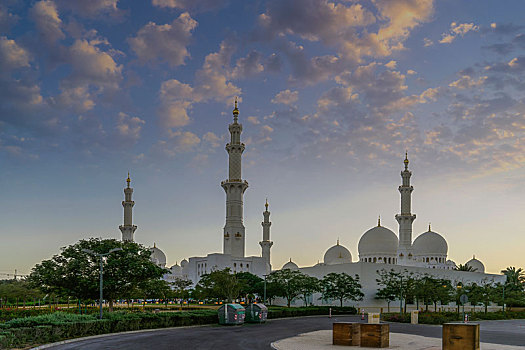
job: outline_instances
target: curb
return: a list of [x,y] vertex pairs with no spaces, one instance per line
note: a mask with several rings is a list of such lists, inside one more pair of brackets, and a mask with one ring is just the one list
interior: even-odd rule
[[[109,333],[79,338],[69,339],[52,343],[46,344],[31,348],[28,350],[41,350],[50,348],[55,346],[73,343],[87,340],[91,340],[96,339],[113,336],[120,335],[151,332],[165,330],[169,330],[190,328],[211,326],[216,324],[206,324],[204,325],[185,326],[179,327],[158,328],[130,331],[121,332],[113,333]],[[325,316],[328,317],[328,315],[310,315],[306,316],[302,316],[288,317],[276,318],[267,320],[267,321],[288,319],[299,318],[304,318]],[[272,342],[270,345],[272,349],[277,350],[277,349]],[[356,316],[354,315],[346,315],[342,314],[336,316]]]
[[103,338],[112,336],[130,334],[151,332],[163,330],[170,330],[192,328],[208,326],[210,325],[196,325],[194,326],[187,326],[175,327],[159,328],[138,330],[121,332],[103,334],[86,337],[70,339],[65,340],[52,343],[46,344],[31,348],[28,350],[36,350],[47,349],[56,346],[61,345],[83,341],[88,340]]

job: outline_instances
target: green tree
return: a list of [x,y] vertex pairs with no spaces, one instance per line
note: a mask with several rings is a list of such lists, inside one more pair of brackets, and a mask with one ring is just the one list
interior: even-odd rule
[[508,267],[500,272],[506,276],[506,288],[510,291],[516,290],[517,291],[523,291],[525,288],[525,271],[521,268],[512,267]]
[[273,285],[271,287],[276,289],[274,291],[276,296],[282,297],[287,300],[287,306],[290,307],[292,301],[296,298],[301,294],[300,287],[301,281],[304,275],[298,270],[283,269],[272,272],[268,277],[267,282]]
[[4,303],[8,300],[21,300],[25,305],[25,302],[34,299],[43,297],[44,295],[41,291],[37,289],[32,287],[25,279],[23,280],[9,279],[11,280],[0,280],[0,298],[2,298]]
[[247,272],[240,272],[235,274],[240,284],[240,295],[245,296],[247,300],[252,299],[257,295],[262,296],[263,294],[263,279],[251,273]]
[[204,298],[214,298],[225,299],[230,303],[238,297],[241,289],[241,284],[237,278],[236,274],[230,273],[229,267],[222,270],[216,270],[202,276],[196,288],[197,295]]
[[300,295],[304,302],[306,307],[308,307],[308,299],[315,293],[321,291],[320,281],[318,278],[311,276],[307,275],[303,275],[300,280],[298,288]]
[[31,285],[39,288],[45,293],[53,293],[65,297],[70,296],[84,301],[99,299],[99,276],[100,258],[83,252],[82,249],[88,249],[98,253],[105,253],[114,248],[121,248],[122,250],[114,252],[104,259],[104,299],[109,301],[111,311],[115,300],[122,298],[128,298],[132,292],[138,289],[140,284],[153,280],[159,279],[169,271],[154,264],[150,259],[151,251],[138,243],[130,242],[125,242],[109,239],[92,238],[88,240],[82,240],[72,245],[61,248],[61,253],[41,262],[34,267],[28,279]]
[[388,312],[390,312],[390,304],[391,302],[396,300],[397,298],[397,291],[393,290],[392,286],[389,285],[377,290],[377,292],[375,298],[385,300],[387,303]]
[[166,303],[169,295],[171,291],[170,285],[167,281],[159,279],[150,279],[139,284],[139,290],[138,288],[139,295],[144,301],[144,303],[146,299],[163,299]]
[[[410,273],[406,270],[399,272],[392,269],[388,271],[384,269],[376,271],[378,277],[376,281],[379,287],[377,292],[383,294],[383,293],[390,294],[400,301],[400,312],[403,312],[403,300],[415,297],[417,283],[413,273]],[[405,312],[406,310],[406,302],[405,304]]]
[[357,274],[353,277],[345,273],[328,273],[321,281],[323,299],[331,299],[340,301],[340,305],[342,308],[344,300],[351,300],[355,301],[362,300],[364,295],[361,291],[361,285],[359,282],[359,276]]

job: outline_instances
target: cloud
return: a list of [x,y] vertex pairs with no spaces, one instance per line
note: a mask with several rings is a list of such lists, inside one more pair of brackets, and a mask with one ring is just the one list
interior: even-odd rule
[[264,71],[264,67],[262,63],[261,64],[262,58],[262,54],[256,51],[251,51],[248,55],[237,60],[236,65],[233,70],[231,76],[232,78],[239,79],[246,78],[255,75]]
[[[346,69],[350,69],[361,63],[365,57],[383,58],[395,51],[404,49],[403,42],[409,37],[411,30],[420,24],[429,20],[434,11],[433,0],[374,0],[365,6],[355,1],[343,3],[326,0],[276,0],[268,2],[266,11],[259,16],[258,28],[253,34],[253,40],[275,41],[277,48],[289,59],[292,70],[293,81],[310,84],[331,78]],[[338,53],[308,58],[302,45],[286,40],[287,36],[295,36],[307,41],[318,41],[326,46],[335,48]]]
[[154,151],[159,152],[171,158],[175,157],[177,154],[189,152],[193,150],[201,143],[201,139],[195,134],[191,132],[187,131],[178,131],[170,133],[170,138],[167,140],[159,140],[154,147]]
[[389,61],[388,63],[384,64],[384,66],[389,68],[391,69],[395,69],[397,65],[397,62],[393,60]]
[[424,47],[428,47],[433,45],[434,43],[431,39],[427,38],[425,38],[423,39],[424,43]]
[[8,33],[9,29],[13,24],[17,22],[19,18],[15,15],[11,13],[8,11],[7,7],[4,7],[4,5],[0,4],[0,30],[4,33]]
[[476,80],[466,74],[459,79],[449,84],[450,87],[454,87],[458,89],[468,89],[482,85],[488,77],[487,76],[483,76],[479,78]]
[[290,105],[295,103],[298,99],[299,94],[298,91],[292,91],[288,89],[280,92],[271,100],[272,103],[277,104],[281,104]]
[[221,146],[221,138],[218,137],[215,133],[211,132],[207,132],[202,136],[202,140],[208,143],[211,147],[216,148]]
[[[236,48],[232,43],[225,41],[221,43],[219,52],[210,53],[206,56],[203,66],[195,74],[195,80],[193,86],[181,82],[175,79],[168,80],[163,82],[159,94],[160,102],[159,115],[164,126],[169,128],[185,126],[190,122],[190,118],[188,114],[194,103],[205,102],[211,100],[224,103],[231,103],[233,97],[241,95],[241,89],[235,85],[230,81],[236,74],[241,75],[239,70],[235,73],[235,68],[230,67],[231,57]],[[248,58],[240,62],[246,62],[251,60]]]
[[189,43],[193,29],[197,26],[197,22],[186,12],[182,14],[170,24],[158,25],[153,22],[149,23],[140,29],[135,37],[127,39],[131,47],[141,63],[162,61],[167,62],[173,67],[184,64],[185,59],[190,56],[186,47]]
[[210,10],[222,7],[229,3],[229,0],[152,0],[152,5],[158,7],[163,8],[167,8],[187,10],[198,10],[202,11],[206,10]]
[[140,137],[141,130],[146,121],[137,117],[132,117],[123,112],[119,112],[117,122],[116,128],[120,136],[133,143],[137,141]]
[[118,15],[118,10],[117,5],[120,0],[81,0],[77,1],[65,0],[56,0],[59,6],[70,10],[76,14],[80,16],[87,17],[93,17],[102,13],[107,14]]
[[0,72],[8,72],[14,69],[26,67],[29,67],[30,55],[25,49],[18,45],[15,41],[4,36],[0,36]]
[[30,14],[35,23],[36,27],[44,40],[49,43],[54,43],[65,38],[65,36],[61,28],[62,21],[61,20],[58,13],[57,8],[54,2],[50,0],[36,2],[30,11]]
[[452,43],[457,36],[461,36],[462,37],[466,34],[471,31],[479,31],[479,26],[473,24],[475,23],[467,23],[457,24],[456,22],[452,22],[450,26],[450,32],[448,33],[444,33],[442,34],[442,38],[439,42],[439,43],[446,44]]
[[247,121],[252,124],[255,125],[261,124],[260,123],[260,122],[257,117],[253,116],[249,116],[248,118],[247,116]]
[[110,53],[102,50],[99,46],[105,44],[98,41],[76,40],[68,50],[67,57],[67,63],[71,65],[71,74],[63,81],[67,84],[89,84],[100,87],[113,88],[117,88],[122,78],[122,65],[117,64]]

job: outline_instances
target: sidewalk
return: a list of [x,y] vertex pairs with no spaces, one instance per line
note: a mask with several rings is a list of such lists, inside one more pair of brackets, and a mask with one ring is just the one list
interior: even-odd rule
[[[374,348],[339,346],[332,345],[332,330],[322,330],[313,332],[301,334],[295,337],[283,339],[272,343],[271,347],[276,350],[327,350],[374,349]],[[441,339],[400,333],[390,333],[390,347],[383,349],[421,350],[441,350]],[[525,347],[484,343],[480,343],[481,350],[525,350]]]

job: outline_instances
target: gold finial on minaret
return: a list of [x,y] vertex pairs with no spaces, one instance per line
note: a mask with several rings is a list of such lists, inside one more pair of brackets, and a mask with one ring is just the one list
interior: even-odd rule
[[406,150],[404,163],[405,165],[405,170],[408,170],[408,166],[409,162],[408,157],[408,153]]
[[156,243],[154,241],[154,248],[156,248]]
[[266,204],[265,202],[266,211],[268,211],[268,208],[269,204],[267,198],[266,199]]
[[131,182],[130,178],[130,174],[128,170],[128,176],[126,180],[128,189],[130,186],[130,180]]
[[379,214],[378,219],[378,226],[381,226],[381,218]]
[[428,231],[430,232],[431,230],[431,224],[429,221]]
[[339,238],[337,238],[337,245],[339,245]]
[[235,97],[234,108],[233,113],[234,115],[238,115],[239,114],[238,105],[237,106],[238,102],[237,97]]

